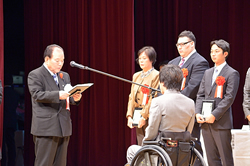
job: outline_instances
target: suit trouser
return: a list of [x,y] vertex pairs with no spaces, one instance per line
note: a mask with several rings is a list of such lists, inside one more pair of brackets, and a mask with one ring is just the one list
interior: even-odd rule
[[[4,128],[3,131],[3,136],[2,153],[2,157],[1,164],[2,166],[6,166],[7,163],[7,166],[15,166],[16,156],[16,155],[15,138],[15,130],[11,128]],[[6,150],[6,146],[7,144],[7,148]],[[7,160],[8,158],[8,162]]]
[[35,157],[36,155],[35,162],[35,166],[66,166],[67,158],[67,149],[70,137],[70,136],[63,137],[43,136],[33,136],[33,140],[35,145]]
[[148,121],[147,119],[145,125],[141,128],[136,127],[136,131],[137,141],[137,145],[141,145],[140,146],[142,145],[142,141],[145,136],[145,130],[148,125]]
[[131,145],[127,150],[127,157],[126,155],[127,161],[128,163],[132,163],[131,162],[134,157],[136,153],[136,152],[140,150],[142,146],[136,145]]
[[202,127],[202,132],[207,155],[208,163],[211,166],[222,166],[220,165],[227,166],[232,166],[234,165],[232,153],[231,140],[231,130],[229,129],[215,129],[209,124],[203,124]]
[[[193,136],[191,137],[194,137],[198,139],[199,140],[195,141],[195,148],[199,151],[202,156],[203,154],[203,153],[200,140],[200,129],[201,131],[200,124],[196,122],[194,124],[193,130],[191,135]],[[196,160],[194,164],[194,166],[202,166],[201,162],[199,161],[201,160]]]

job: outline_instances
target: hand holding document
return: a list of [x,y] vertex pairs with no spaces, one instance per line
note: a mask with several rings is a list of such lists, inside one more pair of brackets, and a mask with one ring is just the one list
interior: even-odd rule
[[138,127],[139,122],[141,117],[142,117],[140,113],[140,111],[143,109],[141,108],[135,108],[133,115],[133,121],[132,126],[137,127]]
[[211,116],[210,115],[214,109],[214,105],[215,101],[213,100],[203,100],[202,105],[202,114],[204,118],[209,117],[207,116]]
[[70,97],[76,93],[81,93],[87,89],[94,84],[92,83],[87,83],[85,84],[78,84],[73,87],[69,84],[66,84],[64,88],[64,90],[68,92],[69,93],[71,94],[69,95]]

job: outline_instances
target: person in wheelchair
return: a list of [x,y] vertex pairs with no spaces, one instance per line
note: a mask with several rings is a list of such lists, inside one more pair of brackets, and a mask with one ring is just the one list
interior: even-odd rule
[[[168,132],[186,132],[191,133],[194,125],[195,115],[195,106],[194,101],[180,93],[180,91],[183,79],[183,74],[181,68],[175,65],[169,64],[163,67],[160,71],[159,75],[160,83],[160,87],[162,95],[153,99],[151,105],[149,112],[150,114],[148,127],[146,128],[145,135],[143,141],[160,140],[161,133]],[[135,155],[142,147],[138,145],[131,145],[127,151],[127,165],[129,165]],[[143,146],[145,145],[143,142]]]

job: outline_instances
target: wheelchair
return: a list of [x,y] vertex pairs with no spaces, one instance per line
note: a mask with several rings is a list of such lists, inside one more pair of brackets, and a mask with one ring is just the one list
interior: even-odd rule
[[186,132],[161,132],[159,135],[160,140],[158,141],[144,141],[143,144],[142,148],[138,151],[137,152],[131,162],[130,166],[191,166],[194,164],[195,160],[200,160],[200,161],[203,166],[207,166],[206,165],[205,161],[202,156],[196,148],[195,150],[195,142],[196,138],[192,138],[191,135],[188,131],[184,131]]

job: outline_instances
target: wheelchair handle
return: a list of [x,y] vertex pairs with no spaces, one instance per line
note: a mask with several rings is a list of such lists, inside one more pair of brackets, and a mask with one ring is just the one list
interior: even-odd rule
[[159,141],[143,141],[143,144],[148,145],[154,145],[159,144]]
[[191,137],[191,141],[197,141],[198,139],[199,138],[193,137]]
[[173,140],[171,138],[163,137],[161,137],[161,140],[165,141],[169,140]]

